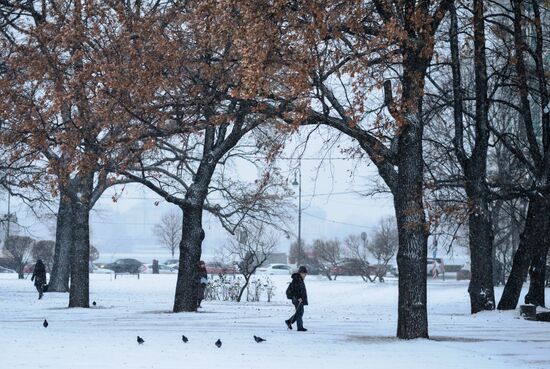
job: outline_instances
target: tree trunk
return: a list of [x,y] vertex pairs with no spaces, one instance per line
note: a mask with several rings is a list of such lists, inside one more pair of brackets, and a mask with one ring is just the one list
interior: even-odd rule
[[56,237],[54,256],[54,261],[48,287],[48,292],[69,292],[69,283],[71,258],[71,251],[73,244],[73,215],[71,197],[67,195],[64,186],[60,186],[60,196],[59,207],[57,216]]
[[69,307],[78,307],[89,308],[89,264],[90,250],[89,215],[91,208],[90,204],[93,187],[93,181],[94,173],[81,176],[79,183],[79,191],[73,194],[75,202],[73,210],[74,216],[72,221],[74,225],[73,238],[74,236],[74,246],[71,255],[71,278],[69,302]]
[[198,267],[202,250],[201,251],[202,242],[205,236],[202,226],[203,201],[199,201],[200,204],[192,206],[182,206],[183,213],[182,236],[180,244],[180,252],[178,276],[177,280],[173,312],[191,312],[197,310],[198,274]]
[[[397,220],[399,244],[397,259],[399,274],[398,320],[397,337],[403,339],[428,338],[428,333],[426,275],[428,227],[426,223],[423,201],[423,166],[422,141],[423,129],[421,117],[422,111],[422,98],[416,97],[416,111],[410,111],[404,116],[406,123],[399,138],[397,163],[398,167],[398,178],[394,194],[394,204]],[[414,101],[413,94],[417,95],[423,91],[423,75],[416,70],[405,70],[403,86],[404,90],[404,98],[410,98],[409,102]],[[422,77],[421,81],[415,80]]]
[[546,269],[547,256],[550,245],[550,238],[549,234],[550,230],[550,222],[547,211],[540,216],[544,218],[544,227],[542,231],[544,243],[535,245],[533,256],[529,270],[530,283],[528,292],[525,298],[525,304],[532,304],[538,306],[545,306],[545,295]]
[[514,256],[511,273],[507,281],[501,298],[497,308],[500,310],[511,310],[515,309],[518,303],[524,281],[525,281],[530,263],[533,258],[534,249],[539,245],[544,244],[545,237],[544,230],[545,217],[547,217],[546,208],[544,205],[544,199],[538,197],[529,200],[527,215],[524,229],[520,237],[520,242],[517,250]]
[[495,302],[493,282],[493,231],[487,202],[483,198],[478,198],[468,195],[468,201],[477,200],[473,207],[469,216],[469,235],[471,270],[471,278],[468,289],[470,297],[471,309],[472,314],[485,310],[495,310]]

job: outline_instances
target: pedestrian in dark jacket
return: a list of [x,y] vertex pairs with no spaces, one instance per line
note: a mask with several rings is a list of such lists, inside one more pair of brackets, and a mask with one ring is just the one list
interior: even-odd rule
[[44,286],[46,283],[46,269],[41,259],[38,259],[34,267],[33,273],[30,281],[34,280],[34,284],[36,288],[39,293],[39,299],[41,299],[43,295],[44,290]]
[[297,324],[297,330],[304,332],[308,330],[303,327],[303,322],[304,306],[308,305],[307,290],[304,281],[307,275],[307,268],[304,266],[300,266],[297,273],[291,275],[292,280],[287,291],[287,297],[291,298],[292,302],[296,309],[294,314],[292,317],[285,321],[285,323],[289,329],[292,329],[292,325],[295,321]]
[[201,260],[199,263],[198,287],[197,294],[197,308],[200,308],[202,300],[205,298],[205,292],[206,286],[208,282],[207,277],[208,279],[207,270],[205,264],[205,262]]

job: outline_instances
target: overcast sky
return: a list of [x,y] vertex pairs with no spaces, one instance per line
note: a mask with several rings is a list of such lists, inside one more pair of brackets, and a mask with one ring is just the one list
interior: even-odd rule
[[[287,159],[279,160],[279,166],[292,183],[297,162],[290,159],[302,153],[302,239],[309,243],[317,238],[343,238],[350,234],[373,233],[381,218],[394,215],[392,200],[388,193],[375,196],[360,195],[373,189],[373,185],[379,178],[376,169],[368,159],[343,160],[350,156],[340,152],[351,146],[349,140],[343,140],[329,152],[323,148],[323,137],[314,135],[304,152],[295,148],[299,139],[295,138],[283,155]],[[155,258],[164,260],[170,257],[169,252],[161,247],[153,232],[154,225],[158,223],[163,213],[171,211],[180,211],[177,207],[164,201],[153,192],[140,185],[126,185],[122,196],[116,203],[111,200],[116,190],[120,194],[121,187],[109,189],[96,204],[91,216],[91,241],[100,251],[102,261],[108,261],[123,257],[133,256],[145,262]],[[203,246],[204,259],[214,258],[218,249],[225,244],[230,236],[219,224],[218,220],[205,213],[203,222],[206,235]],[[30,233],[35,239],[54,239],[54,224],[53,220],[48,224],[29,215],[21,205],[17,205],[17,200],[12,199],[12,210],[18,213],[19,220],[25,227],[24,232]],[[294,186],[295,194],[293,200],[296,206],[290,240],[282,236],[278,248],[282,252],[288,252],[290,243],[296,239],[298,230],[298,188]],[[5,197],[1,206],[3,214],[8,210]]]

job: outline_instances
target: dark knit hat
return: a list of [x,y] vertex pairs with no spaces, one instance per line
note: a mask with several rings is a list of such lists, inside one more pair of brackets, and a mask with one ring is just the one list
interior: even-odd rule
[[307,274],[308,272],[306,267],[304,266],[300,266],[298,270],[298,273],[305,273]]

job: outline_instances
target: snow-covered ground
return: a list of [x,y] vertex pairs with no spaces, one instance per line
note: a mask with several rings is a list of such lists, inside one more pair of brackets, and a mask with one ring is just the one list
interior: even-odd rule
[[[48,293],[39,301],[31,280],[17,280],[15,275],[0,274],[0,369],[29,368],[75,369],[84,368],[118,369],[173,368],[224,368],[231,369],[262,368],[408,368],[468,369],[473,368],[550,368],[550,323],[523,321],[516,312],[485,312],[473,316],[469,314],[467,282],[447,281],[429,281],[429,323],[431,340],[400,341],[395,338],[397,312],[397,287],[395,279],[383,284],[367,284],[353,277],[331,281],[311,275],[306,281],[310,303],[306,308],[304,319],[308,332],[287,331],[284,320],[292,314],[292,306],[284,296],[288,276],[273,276],[277,289],[273,302],[241,303],[205,301],[199,313],[171,313],[176,275],[142,275],[139,280],[134,276],[124,276],[115,280],[110,275],[91,274],[91,299],[98,305],[89,309],[67,309],[68,294]],[[253,334],[268,339],[258,345],[253,339]],[[137,334],[145,339],[145,344],[140,346],[136,341]],[[219,337],[224,345],[219,349],[213,344]],[[181,343],[182,333],[190,339],[188,344]],[[46,329],[41,325],[45,317],[50,324]]]

